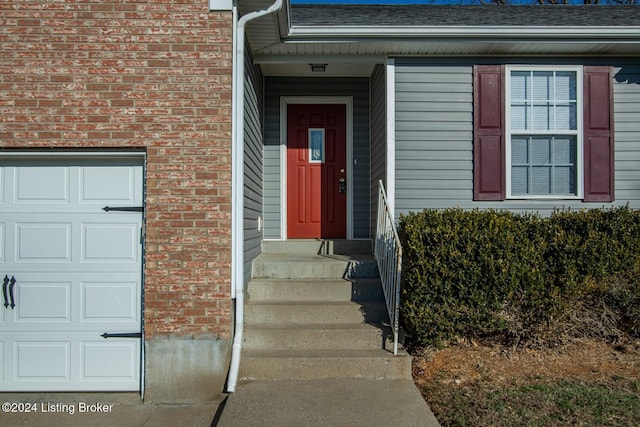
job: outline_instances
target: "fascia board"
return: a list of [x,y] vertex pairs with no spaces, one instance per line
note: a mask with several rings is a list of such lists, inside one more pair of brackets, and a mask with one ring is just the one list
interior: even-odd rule
[[280,38],[286,37],[288,32],[290,32],[292,27],[291,22],[291,5],[289,0],[285,0],[283,6],[281,10],[277,12],[278,27]]

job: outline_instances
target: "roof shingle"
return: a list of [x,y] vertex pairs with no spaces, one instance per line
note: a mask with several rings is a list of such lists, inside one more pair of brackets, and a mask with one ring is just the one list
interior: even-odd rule
[[570,5],[432,5],[363,5],[317,4],[309,5],[292,3],[291,8],[292,26],[329,26],[333,27],[350,26],[397,26],[401,27],[414,26],[530,26],[539,27],[593,26],[597,27],[640,26],[640,6]]

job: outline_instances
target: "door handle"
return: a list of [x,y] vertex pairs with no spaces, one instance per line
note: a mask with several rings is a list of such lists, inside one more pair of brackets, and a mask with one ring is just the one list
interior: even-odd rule
[[11,304],[10,305],[13,310],[15,307],[14,287],[16,281],[14,276],[13,275],[9,283],[9,292],[11,300]]
[[3,289],[4,303],[4,307],[7,308],[8,308],[9,304],[8,301],[7,286],[9,282],[9,279],[7,275],[6,274],[3,283]]
[[340,178],[339,181],[339,192],[341,193],[345,193],[346,191],[346,179],[344,178]]

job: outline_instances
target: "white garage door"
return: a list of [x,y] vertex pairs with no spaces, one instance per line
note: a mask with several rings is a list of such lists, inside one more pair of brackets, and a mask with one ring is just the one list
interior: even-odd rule
[[[2,286],[0,316],[0,391],[131,391],[140,389],[141,327],[141,284],[142,246],[141,237],[143,194],[143,169],[141,160],[128,158],[61,158],[31,159],[0,157],[0,282]],[[104,206],[138,208],[132,211],[104,211]],[[106,338],[102,337],[104,333],[126,335]]]

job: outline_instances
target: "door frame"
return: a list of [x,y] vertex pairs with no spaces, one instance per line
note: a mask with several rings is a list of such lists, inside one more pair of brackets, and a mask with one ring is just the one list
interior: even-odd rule
[[[146,183],[147,161],[146,151],[121,151],[117,150],[111,151],[104,150],[92,151],[80,146],[77,150],[62,150],[43,151],[38,149],[26,150],[14,150],[10,149],[0,152],[0,159],[21,159],[62,162],[66,159],[79,159],[94,160],[122,158],[136,160],[142,167],[142,200],[143,206],[145,206],[146,196]],[[145,321],[144,312],[145,290],[145,271],[146,263],[145,250],[146,242],[144,231],[146,224],[146,210],[142,212],[141,254],[140,271],[140,325],[141,329],[140,348],[140,357],[138,361],[139,377],[139,388],[137,392],[144,399],[145,385]],[[114,391],[104,390],[106,391],[97,393],[113,393]],[[0,184],[5,181],[0,180]],[[69,392],[72,393],[81,393],[79,392]]]
[[353,239],[353,167],[353,96],[281,96],[280,101],[280,204],[281,219],[280,219],[282,240],[288,240],[287,219],[287,150],[288,146],[287,135],[287,124],[288,116],[287,112],[289,104],[340,104],[345,105],[346,111],[346,154],[347,186],[346,239]]

